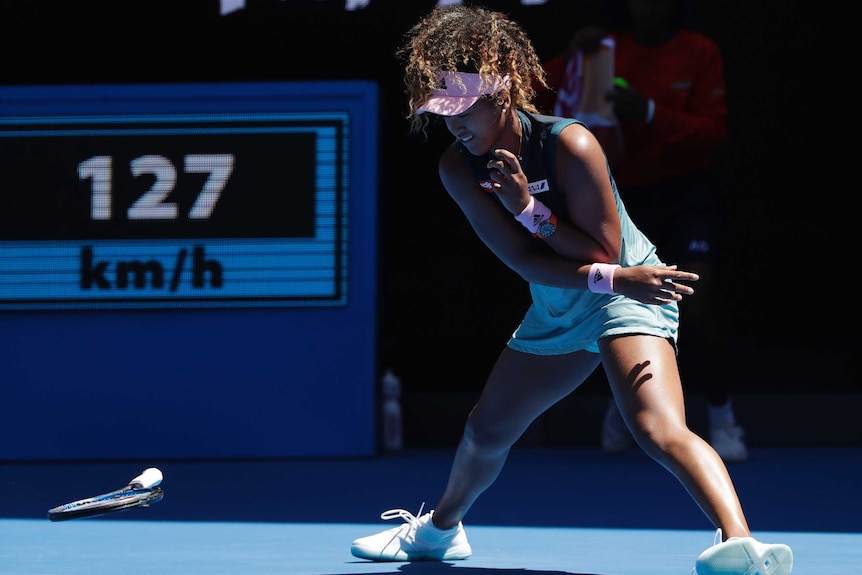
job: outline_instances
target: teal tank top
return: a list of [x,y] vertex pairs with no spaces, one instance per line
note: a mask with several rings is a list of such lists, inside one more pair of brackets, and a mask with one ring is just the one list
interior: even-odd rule
[[[663,305],[646,305],[621,295],[596,294],[586,289],[563,288],[530,283],[532,302],[524,318],[508,342],[510,348],[523,352],[542,355],[557,355],[582,350],[598,352],[597,340],[603,337],[636,334],[652,335],[670,340],[676,346],[679,318],[677,302]],[[557,137],[562,129],[574,123],[583,124],[573,119],[535,114],[518,110],[523,129],[522,169],[527,177],[531,194],[548,206],[560,221],[571,221],[563,193],[556,181],[555,149]],[[664,265],[657,255],[655,246],[632,222],[621,199],[609,166],[608,175],[613,191],[621,226],[622,239],[619,265],[626,267],[643,264]],[[488,157],[475,156],[459,145],[459,151],[482,188],[489,190]]]

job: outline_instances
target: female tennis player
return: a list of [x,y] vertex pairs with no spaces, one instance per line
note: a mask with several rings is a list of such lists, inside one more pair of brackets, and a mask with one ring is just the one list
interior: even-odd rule
[[455,139],[439,160],[439,175],[446,190],[470,222],[476,234],[496,256],[529,283],[533,301],[492,370],[479,399],[469,415],[444,492],[434,508],[418,517],[400,508],[384,512],[383,519],[403,518],[404,525],[353,541],[352,555],[375,561],[462,560],[473,553],[461,521],[478,497],[495,481],[513,444],[536,418],[575,389],[602,363],[620,411],[641,449],[675,475],[716,528],[716,541],[695,560],[697,575],[790,574],[793,554],[786,544],[764,544],[753,538],[725,464],[711,446],[687,427],[676,350],[679,299],[694,292],[686,283],[698,276],[663,264],[653,245],[631,221],[619,197],[602,148],[587,128],[573,120],[538,115],[533,102],[535,82],[545,85],[541,63],[524,29],[503,14],[478,7],[454,5],[434,9],[411,29],[399,54],[406,58],[406,78],[412,132],[423,133],[432,117],[440,118]]

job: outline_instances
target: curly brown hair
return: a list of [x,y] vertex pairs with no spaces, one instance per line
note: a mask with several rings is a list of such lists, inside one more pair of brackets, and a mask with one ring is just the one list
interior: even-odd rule
[[503,13],[476,6],[451,5],[435,8],[408,30],[404,44],[396,55],[406,61],[404,80],[407,88],[409,109],[410,131],[424,134],[431,114],[418,114],[417,109],[431,97],[437,85],[440,72],[469,72],[500,78],[508,75],[511,82],[510,92],[513,106],[532,112],[538,112],[533,102],[537,87],[548,88],[542,64],[530,39],[522,27]]

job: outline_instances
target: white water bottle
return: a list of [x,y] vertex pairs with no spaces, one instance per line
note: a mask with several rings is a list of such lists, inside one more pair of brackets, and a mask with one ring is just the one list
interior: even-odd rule
[[388,367],[384,373],[382,380],[382,422],[383,446],[386,451],[393,451],[400,450],[403,444],[402,411],[400,400],[401,392],[401,381]]

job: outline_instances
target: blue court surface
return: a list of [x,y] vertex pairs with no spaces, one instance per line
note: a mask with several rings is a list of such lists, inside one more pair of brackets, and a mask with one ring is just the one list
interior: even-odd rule
[[[14,462],[0,464],[0,572],[4,575],[371,575],[395,573],[430,575],[689,575],[697,555],[713,541],[713,529],[675,479],[637,450],[615,457],[591,448],[515,448],[498,480],[477,502],[464,521],[474,554],[464,562],[372,563],[350,556],[351,540],[399,524],[378,519],[382,511],[400,507],[417,514],[422,503],[432,508],[447,478],[452,452],[448,450],[410,450],[372,458],[245,461]],[[859,575],[862,571],[862,448],[752,449],[750,461],[729,466],[756,538],[790,544],[795,554],[794,575]],[[135,509],[100,517],[50,523],[46,511],[56,505],[120,487],[151,465],[164,471],[164,499],[147,509]]]

